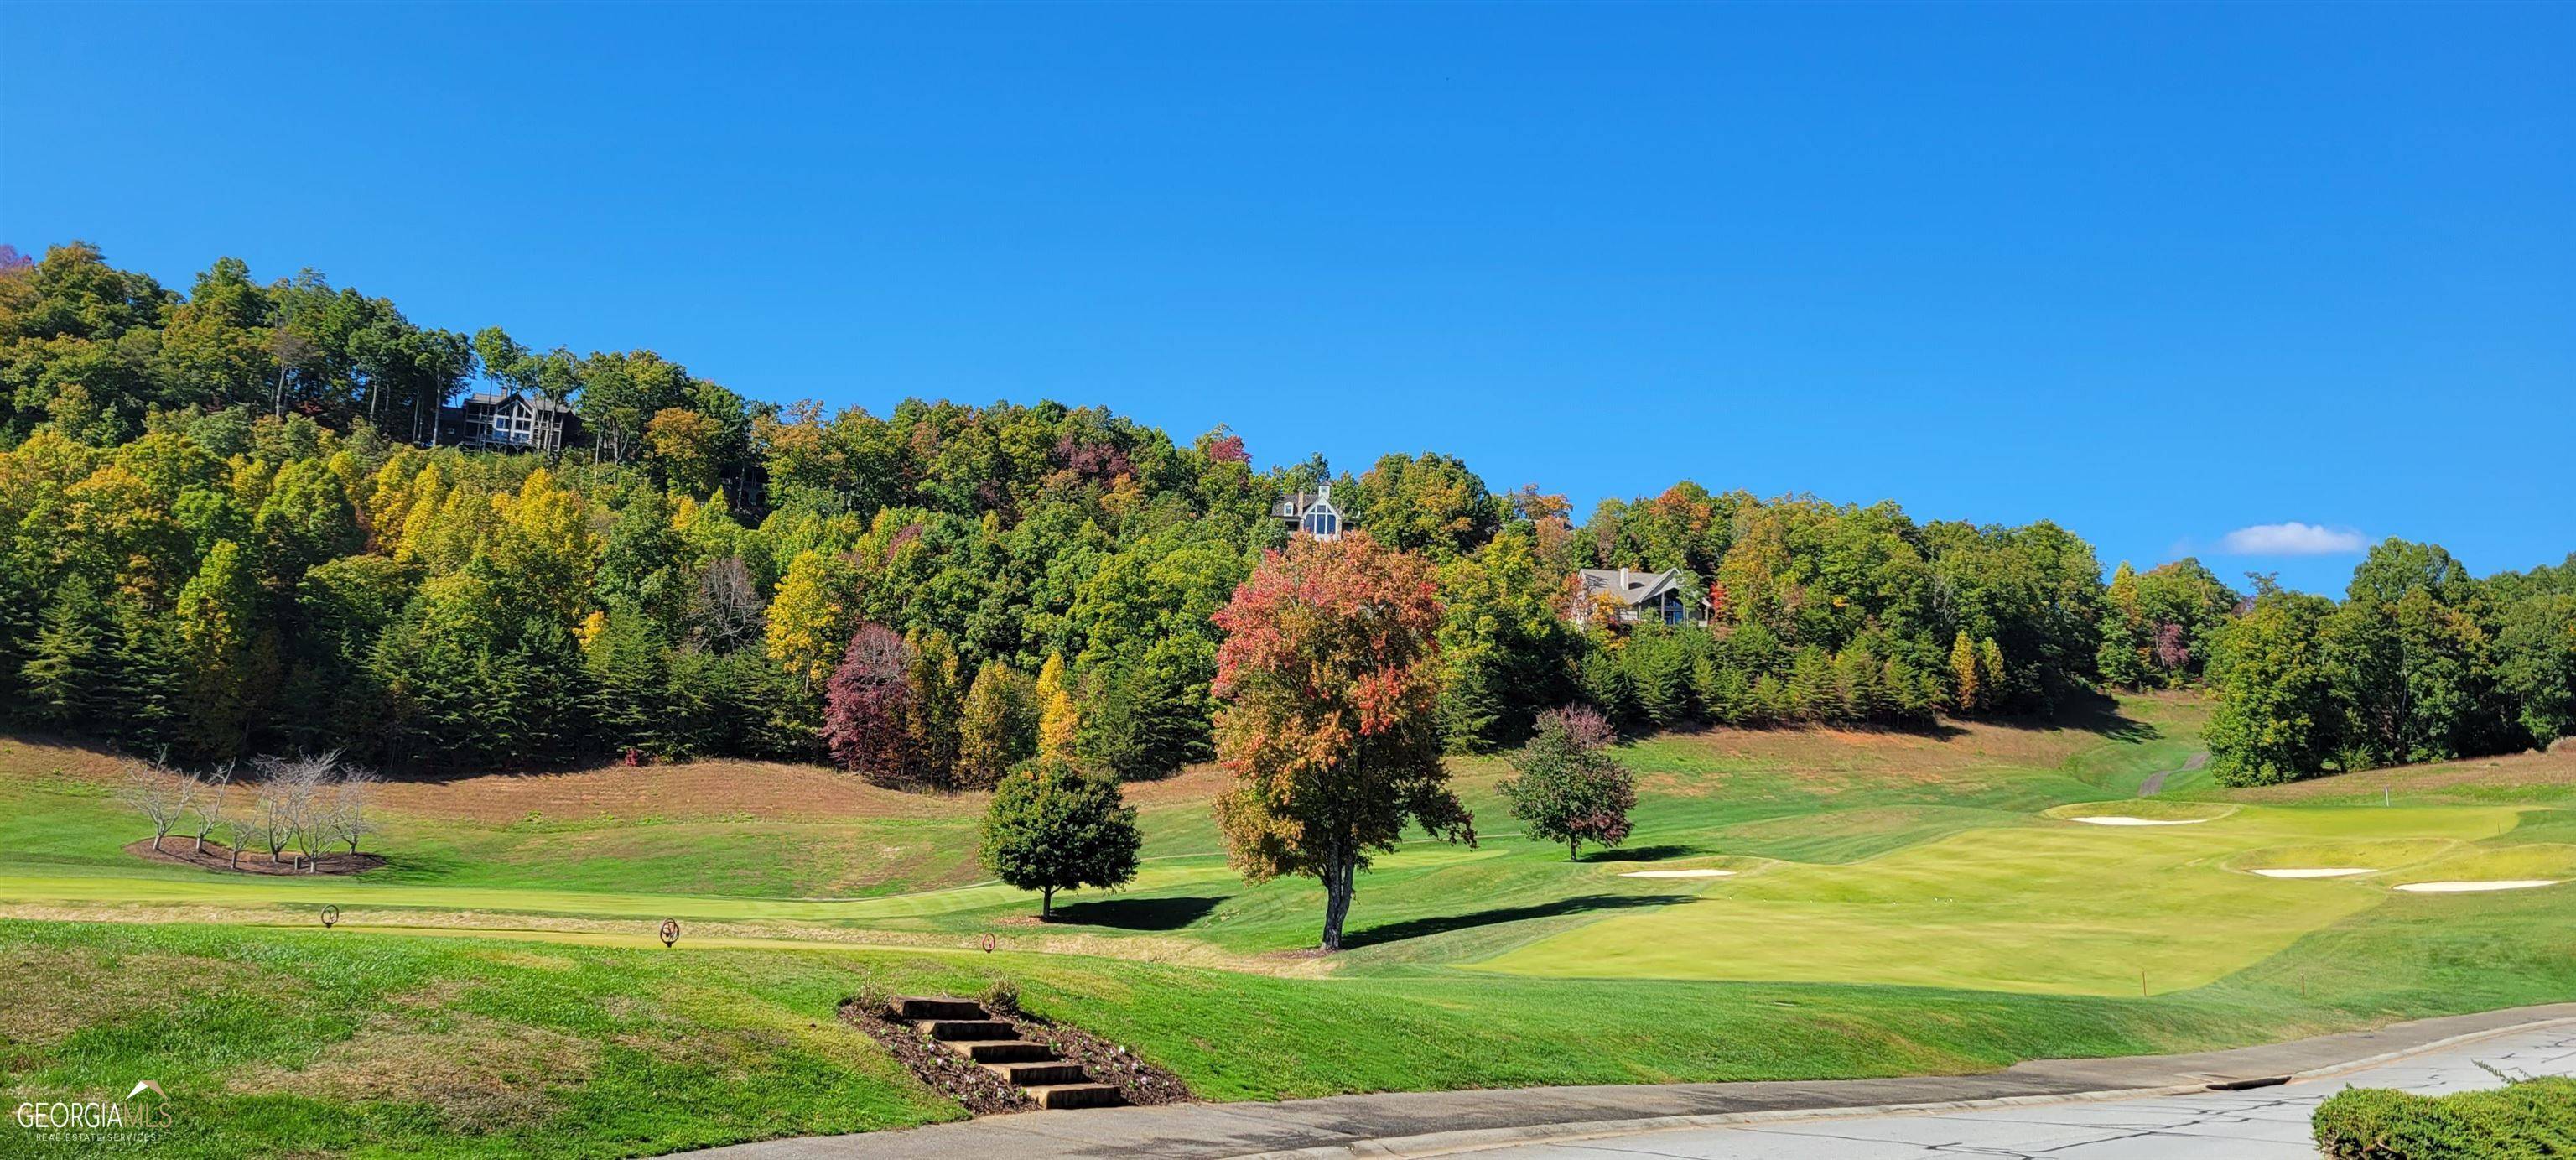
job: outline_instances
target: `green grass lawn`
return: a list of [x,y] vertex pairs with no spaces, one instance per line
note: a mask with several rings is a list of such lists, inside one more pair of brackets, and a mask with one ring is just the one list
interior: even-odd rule
[[[1967,725],[1939,736],[1795,731],[1664,735],[1627,748],[1642,792],[1628,846],[1576,860],[1518,836],[1495,794],[1501,760],[1456,761],[1460,787],[1487,835],[1477,849],[1415,840],[1362,876],[1345,955],[1311,958],[1322,892],[1300,880],[1247,888],[1227,869],[1206,808],[1211,775],[1137,789],[1148,837],[1144,872],[1128,890],[1059,897],[1060,922],[1036,924],[1034,897],[978,879],[971,836],[980,798],[865,799],[836,815],[670,809],[665,817],[520,818],[473,795],[510,789],[489,779],[407,794],[380,842],[392,865],[356,878],[238,876],[139,861],[120,848],[142,834],[109,804],[97,764],[62,748],[0,740],[0,966],[23,983],[0,1008],[0,1090],[99,1099],[153,1077],[186,1109],[163,1154],[620,1154],[920,1123],[958,1114],[831,1015],[860,986],[969,993],[1008,978],[1035,1008],[1125,1043],[1216,1099],[1525,1084],[1850,1076],[1985,1070],[2030,1057],[2197,1050],[2439,1013],[2576,998],[2576,884],[2493,894],[2401,894],[2392,885],[2443,878],[2576,878],[2576,763],[2552,757],[2378,773],[2268,790],[2224,791],[2186,772],[2206,708],[2188,695],[2151,695],[2058,727]],[[2349,879],[2267,879],[2254,868],[2367,868]],[[1734,869],[1726,879],[1632,878],[1628,871],[1689,866]],[[651,796],[660,769],[582,783]],[[2117,828],[2072,820],[2105,814],[2198,822]],[[650,935],[664,916],[689,925],[676,951]],[[336,931],[310,923],[325,903],[345,911]]]

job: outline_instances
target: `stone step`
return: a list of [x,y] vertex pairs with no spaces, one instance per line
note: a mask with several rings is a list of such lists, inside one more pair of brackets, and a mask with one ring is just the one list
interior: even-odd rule
[[916,1026],[937,1040],[993,1040],[1018,1038],[1018,1029],[1007,1021],[984,1019],[932,1019],[916,1021]]
[[949,1040],[944,1045],[977,1063],[994,1064],[998,1063],[1051,1061],[1057,1058],[1054,1049],[1046,1043],[1009,1038],[992,1040],[971,1041]]
[[1080,1065],[1059,1060],[1053,1061],[990,1063],[983,1065],[1014,1086],[1024,1088],[1089,1082],[1090,1078]]
[[1098,1083],[1068,1083],[1024,1088],[1025,1093],[1044,1110],[1116,1106],[1124,1102],[1117,1088],[1111,1085]]
[[923,1020],[980,1020],[989,1018],[989,1014],[981,1004],[975,1001],[942,997],[899,997],[892,1000],[891,1005],[897,1019],[916,1021]]

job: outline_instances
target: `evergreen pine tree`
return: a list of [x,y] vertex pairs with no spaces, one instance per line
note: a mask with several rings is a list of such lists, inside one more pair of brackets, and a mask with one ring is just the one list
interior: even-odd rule
[[43,729],[78,730],[94,719],[105,659],[101,654],[105,610],[90,582],[77,576],[64,584],[39,618],[36,631],[19,671],[18,713],[29,723]]
[[1793,713],[1799,719],[1816,722],[1836,720],[1843,716],[1843,702],[1830,659],[1821,646],[1809,645],[1799,651],[1795,658],[1788,687]]

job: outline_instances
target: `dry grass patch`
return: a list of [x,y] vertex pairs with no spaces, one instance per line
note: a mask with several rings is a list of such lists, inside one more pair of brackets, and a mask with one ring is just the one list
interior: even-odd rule
[[2498,796],[2499,791],[2534,790],[2576,792],[2576,750],[2552,754],[2529,752],[2524,754],[2371,770],[2235,791],[2232,796],[2249,802],[2286,803],[2377,797],[2386,792],[2422,800],[2426,798],[2483,801]]
[[597,1057],[596,1045],[572,1035],[451,1009],[458,990],[451,988],[392,998],[393,1009],[371,1014],[350,1038],[324,1047],[310,1062],[294,1069],[264,1062],[234,1074],[225,1086],[245,1094],[289,1094],[339,1103],[379,1101],[428,1105],[445,1125],[458,1129],[533,1121],[549,1110],[555,1088],[577,1085],[588,1077]]
[[112,785],[121,775],[124,760],[94,746],[38,737],[14,736],[0,738],[0,779],[36,783],[66,780],[77,783]]
[[88,1027],[114,1021],[148,1020],[168,1014],[198,995],[250,985],[259,972],[239,964],[215,959],[159,953],[115,955],[59,947],[23,946],[0,950],[0,971],[8,978],[4,1001],[0,1001],[0,1061],[16,1049],[56,1045]]
[[712,760],[673,765],[613,766],[561,772],[485,774],[447,779],[390,780],[379,792],[380,802],[395,811],[424,817],[498,823],[537,819],[579,822],[601,820],[930,818],[969,815],[982,809],[982,794],[934,795],[876,787],[858,776],[820,766],[754,761]]

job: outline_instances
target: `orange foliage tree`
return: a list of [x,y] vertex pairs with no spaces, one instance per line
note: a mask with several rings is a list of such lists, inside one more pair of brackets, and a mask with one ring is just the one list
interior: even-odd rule
[[1434,719],[1440,669],[1437,633],[1443,618],[1432,569],[1426,561],[1354,533],[1332,543],[1301,537],[1284,551],[1272,551],[1214,619],[1229,635],[1219,651],[1217,736],[1220,758],[1235,780],[1216,802],[1216,817],[1228,841],[1230,862],[1251,883],[1283,875],[1312,874],[1328,891],[1322,947],[1339,951],[1357,871],[1367,868],[1372,853],[1394,850],[1409,818],[1444,840],[1474,842],[1471,816],[1449,787]]

